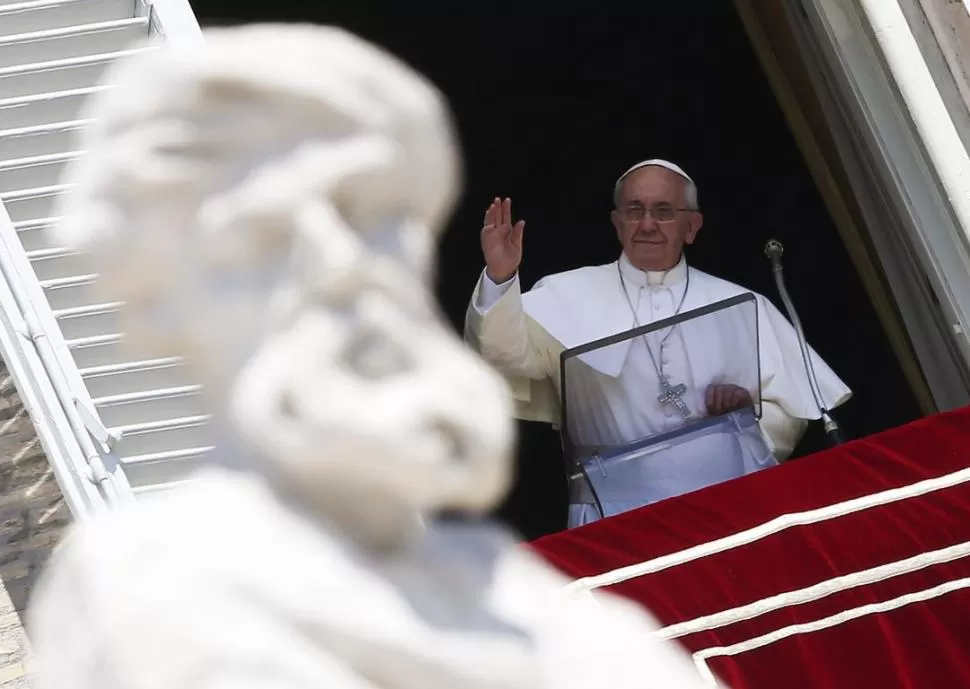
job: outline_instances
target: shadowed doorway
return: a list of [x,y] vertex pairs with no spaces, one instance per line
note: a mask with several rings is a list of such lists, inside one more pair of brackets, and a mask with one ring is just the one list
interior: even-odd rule
[[[511,196],[516,215],[527,219],[522,277],[526,287],[545,274],[615,259],[619,250],[609,219],[612,187],[617,175],[636,160],[661,156],[681,164],[696,181],[706,224],[687,257],[694,266],[763,293],[781,307],[762,248],[769,236],[784,242],[788,283],[810,341],[856,393],[837,415],[850,438],[866,435],[915,419],[921,414],[731,4],[720,0],[641,2],[633,9],[595,9],[592,3],[557,4],[555,13],[500,2],[458,10],[428,2],[293,3],[247,7],[225,1],[199,0],[192,3],[203,26],[242,21],[306,21],[340,25],[391,50],[430,77],[448,97],[461,135],[466,172],[464,197],[441,247],[438,294],[446,314],[460,329],[469,294],[483,266],[478,235],[485,206],[496,195]],[[547,428],[521,423],[516,485],[499,514],[529,539],[564,527],[566,498],[557,435]],[[821,431],[813,426],[795,456],[821,448]]]

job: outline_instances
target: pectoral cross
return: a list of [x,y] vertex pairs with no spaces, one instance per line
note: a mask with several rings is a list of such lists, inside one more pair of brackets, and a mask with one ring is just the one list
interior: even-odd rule
[[661,393],[657,398],[661,405],[671,404],[674,405],[683,417],[685,421],[691,418],[692,414],[689,408],[682,397],[687,391],[685,384],[672,385],[665,376],[660,376],[660,383]]

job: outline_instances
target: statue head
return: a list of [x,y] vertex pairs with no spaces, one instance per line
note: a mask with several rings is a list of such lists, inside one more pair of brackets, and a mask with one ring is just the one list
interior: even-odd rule
[[398,506],[419,512],[444,508],[476,511],[489,508],[506,490],[511,432],[510,399],[502,381],[444,325],[430,288],[436,239],[451,211],[460,185],[460,164],[455,135],[442,97],[424,78],[390,55],[339,29],[296,25],[255,25],[207,32],[204,46],[186,48],[165,46],[118,64],[105,79],[115,87],[91,101],[89,115],[95,120],[81,145],[88,153],[67,172],[75,187],[65,198],[57,233],[64,244],[82,247],[98,268],[103,295],[126,300],[123,321],[131,345],[147,356],[183,355],[190,375],[204,385],[213,409],[254,452],[265,472],[325,510],[386,509],[390,519]]

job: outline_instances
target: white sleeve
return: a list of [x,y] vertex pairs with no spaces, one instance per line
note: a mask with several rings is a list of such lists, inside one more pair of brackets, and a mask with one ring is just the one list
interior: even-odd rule
[[[507,377],[521,377],[538,381],[548,376],[548,357],[532,336],[528,318],[523,309],[522,298],[518,275],[497,286],[483,271],[470,301],[465,320],[465,340],[488,362]],[[483,294],[491,290],[490,294]]]
[[502,283],[496,283],[488,276],[486,271],[483,271],[480,281],[480,285],[477,291],[473,306],[478,313],[483,315],[496,304],[501,297],[504,296],[513,285],[517,285],[519,280],[517,271],[512,277]]
[[776,402],[769,400],[762,400],[762,417],[760,421],[761,429],[769,444],[769,448],[779,462],[783,461],[789,457],[807,429],[808,421],[790,415]]

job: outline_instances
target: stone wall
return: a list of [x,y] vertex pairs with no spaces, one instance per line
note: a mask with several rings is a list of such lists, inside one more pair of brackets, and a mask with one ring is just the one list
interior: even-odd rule
[[29,686],[26,663],[29,649],[23,623],[23,617],[30,594],[41,570],[70,520],[70,515],[34,430],[31,420],[23,406],[5,366],[0,361],[0,689],[18,689]]
[[970,148],[970,15],[967,4],[960,0],[900,0],[900,4],[950,116],[965,146]]

